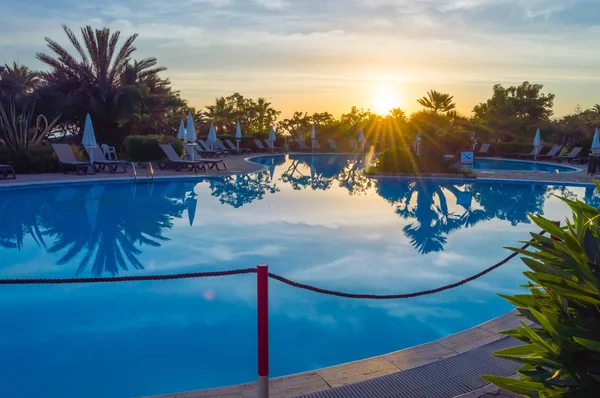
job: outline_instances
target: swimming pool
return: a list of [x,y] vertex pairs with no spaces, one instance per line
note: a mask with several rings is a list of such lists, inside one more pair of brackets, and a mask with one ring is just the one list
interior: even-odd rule
[[503,159],[496,159],[476,158],[473,165],[456,165],[462,167],[480,170],[500,170],[523,171],[537,171],[551,173],[560,173],[577,171],[577,168],[556,164],[545,162],[522,161]]
[[[528,238],[528,232],[538,229],[527,222],[527,212],[540,212],[552,219],[563,219],[569,211],[552,193],[577,197],[599,207],[600,200],[592,188],[489,182],[408,181],[391,178],[368,179],[359,172],[364,162],[357,156],[287,156],[257,158],[267,171],[246,176],[134,184],[120,183],[0,191],[0,278],[136,275],[246,268],[265,261],[271,271],[301,282],[336,290],[385,294],[409,292],[440,286],[470,276],[509,254],[504,247]],[[256,325],[255,280],[252,274],[209,279],[81,285],[0,286],[0,353],[0,397],[126,397],[164,393],[254,381],[256,376]],[[473,326],[509,311],[512,307],[495,294],[520,292],[523,266],[517,259],[480,279],[453,290],[416,299],[388,301],[350,300],[320,295],[270,282],[271,376],[278,376],[347,362],[430,341]]]

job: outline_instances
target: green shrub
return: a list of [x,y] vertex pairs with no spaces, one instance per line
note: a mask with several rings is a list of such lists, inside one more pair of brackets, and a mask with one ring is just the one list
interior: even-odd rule
[[160,146],[161,143],[171,144],[178,154],[182,155],[184,150],[180,141],[173,137],[161,135],[150,135],[146,136],[127,136],[124,142],[125,154],[128,160],[139,162],[155,161],[165,159],[166,157]]
[[[573,201],[563,198],[573,211],[573,222],[567,221],[566,229],[562,229],[540,216],[529,216],[539,227],[558,238],[554,240],[538,234],[532,234],[532,251],[517,249],[513,250],[524,255],[522,260],[532,270],[524,273],[532,282],[527,287],[531,293],[503,297],[516,306],[521,314],[539,326],[521,326],[504,333],[524,341],[524,345],[498,351],[494,355],[524,363],[519,370],[519,379],[490,376],[483,376],[489,382],[516,393],[531,397],[597,397],[600,393],[600,211],[580,201]],[[600,190],[600,184],[596,183],[596,189]]]
[[0,163],[12,165],[17,173],[22,174],[31,174],[53,172],[57,172],[57,160],[52,147],[45,145],[37,145],[35,146],[31,146],[27,149],[22,148],[15,151],[4,149],[0,149]]
[[465,174],[465,170],[452,166],[453,163],[444,162],[444,153],[435,144],[427,145],[422,145],[419,157],[414,155],[407,146],[388,148],[379,155],[372,166],[368,169],[367,173],[375,173],[379,172],[417,175],[421,174],[434,173]]

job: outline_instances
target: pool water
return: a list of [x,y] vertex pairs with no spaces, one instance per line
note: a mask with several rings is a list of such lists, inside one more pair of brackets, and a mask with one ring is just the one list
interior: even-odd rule
[[[504,246],[516,245],[538,228],[528,223],[527,212],[540,213],[553,220],[565,219],[569,208],[552,194],[568,195],[598,206],[600,201],[593,188],[488,182],[409,181],[390,178],[368,179],[359,172],[365,161],[357,156],[287,156],[259,157],[267,171],[251,175],[184,181],[79,185],[0,191],[0,278],[48,278],[159,274],[244,268],[267,262],[271,272],[305,283],[336,290],[382,294],[410,292],[437,287],[477,273],[508,254]],[[103,284],[0,286],[0,397],[120,397],[143,396],[247,382],[256,379],[256,329],[255,276],[243,275],[216,278]],[[271,376],[279,376],[352,361],[424,343],[473,326],[509,311],[511,306],[495,294],[522,292],[524,267],[518,258],[480,279],[453,290],[421,298],[387,301],[352,300],[320,295],[270,281],[270,344]]]
[[473,165],[457,165],[457,167],[463,167],[481,170],[500,170],[523,171],[537,171],[551,173],[560,173],[576,171],[578,170],[572,167],[555,164],[544,162],[522,161],[514,160],[496,159],[476,158]]

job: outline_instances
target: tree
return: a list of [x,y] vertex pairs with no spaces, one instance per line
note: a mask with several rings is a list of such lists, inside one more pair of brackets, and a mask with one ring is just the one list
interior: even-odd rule
[[12,65],[5,64],[0,67],[0,94],[9,97],[27,94],[32,92],[40,85],[40,73],[32,70],[25,66],[15,61]]
[[542,94],[543,85],[539,84],[532,84],[526,81],[518,86],[511,86],[506,88],[499,84],[494,85],[492,97],[485,102],[477,105],[473,108],[474,118],[488,125],[497,131],[499,137],[507,137],[515,129],[522,135],[530,130],[534,130],[530,126],[549,120],[553,113],[552,109],[555,96],[554,94]]
[[129,122],[141,120],[147,116],[148,108],[144,103],[144,94],[140,88],[141,83],[155,78],[155,83],[168,84],[168,81],[157,80],[157,74],[167,68],[156,67],[157,61],[154,57],[136,61],[131,58],[136,49],[133,44],[138,34],[130,35],[119,48],[120,31],[111,32],[108,28],[94,30],[91,26],[81,27],[82,43],[71,29],[63,24],[63,29],[77,54],[73,55],[66,49],[55,41],[47,37],[45,39],[49,48],[54,54],[37,53],[37,58],[52,68],[42,74],[45,83],[55,91],[61,92],[65,96],[64,115],[68,121],[81,125],[87,112],[91,114],[99,140],[115,145],[119,144],[125,131],[122,127]]
[[418,103],[424,107],[430,110],[435,114],[448,112],[456,107],[455,103],[453,103],[453,96],[433,90],[427,91],[427,95],[417,100]]

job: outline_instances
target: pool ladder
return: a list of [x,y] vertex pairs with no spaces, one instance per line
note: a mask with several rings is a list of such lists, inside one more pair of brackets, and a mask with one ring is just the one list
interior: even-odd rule
[[[151,162],[147,162],[148,167],[146,169],[146,177],[151,177],[152,182],[154,179],[154,170]],[[137,170],[135,164],[135,162],[131,162],[132,169],[131,170],[131,176],[133,177],[134,181],[137,181]]]

